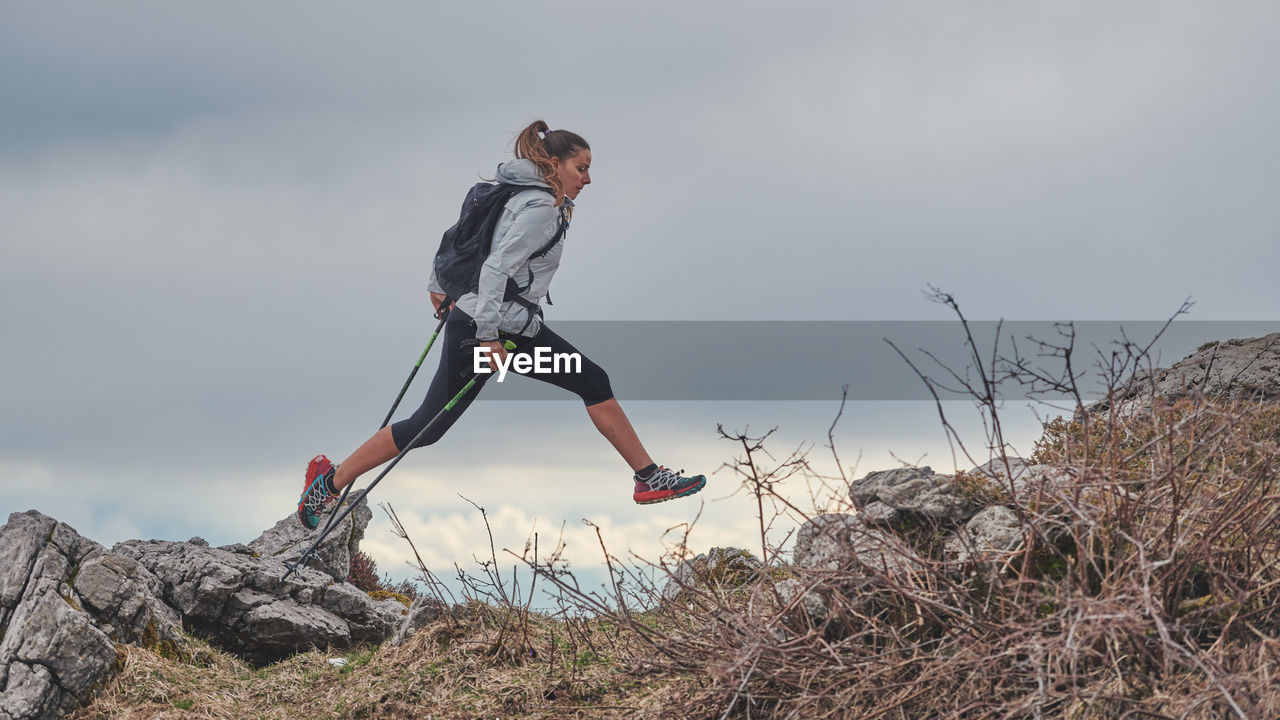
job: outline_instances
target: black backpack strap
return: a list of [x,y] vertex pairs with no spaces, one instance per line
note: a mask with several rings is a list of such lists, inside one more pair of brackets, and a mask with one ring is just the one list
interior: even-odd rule
[[[532,322],[533,316],[543,317],[543,311],[540,306],[522,297],[522,293],[532,286],[533,281],[532,270],[529,269],[529,282],[522,288],[513,278],[509,278],[504,292],[504,301],[513,301],[525,308],[528,312],[528,317],[518,334],[522,334]],[[537,251],[531,255],[531,259],[543,257],[551,251],[566,235],[569,223],[563,207],[560,211],[560,224],[557,231],[549,241]],[[547,299],[550,305],[550,296],[548,291]]]
[[559,226],[556,232],[548,242],[531,256],[531,258],[539,258],[544,256],[550,252],[550,250],[566,236],[569,223],[567,216],[562,205],[559,215]]

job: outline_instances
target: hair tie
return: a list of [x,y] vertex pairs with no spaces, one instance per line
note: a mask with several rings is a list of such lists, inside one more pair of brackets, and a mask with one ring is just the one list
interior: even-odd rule
[[552,132],[550,129],[546,129],[548,130],[540,131],[540,136],[543,140]]

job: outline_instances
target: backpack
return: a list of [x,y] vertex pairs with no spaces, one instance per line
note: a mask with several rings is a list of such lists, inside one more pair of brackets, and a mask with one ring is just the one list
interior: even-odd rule
[[[454,300],[478,289],[481,268],[491,249],[497,223],[506,204],[514,195],[525,190],[538,189],[551,194],[552,190],[539,186],[527,186],[481,182],[473,186],[466,195],[457,223],[445,231],[434,260],[434,267],[437,279],[447,296]],[[534,253],[533,258],[545,255],[563,237],[565,225],[563,221],[559,230],[547,244]],[[517,296],[525,289],[509,277],[504,300],[523,300]]]

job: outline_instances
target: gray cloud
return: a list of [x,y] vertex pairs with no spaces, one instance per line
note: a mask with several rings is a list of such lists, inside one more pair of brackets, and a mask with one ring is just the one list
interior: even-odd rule
[[[549,314],[553,322],[679,320],[787,322],[949,320],[946,311],[920,296],[928,282],[954,293],[974,320],[1152,320],[1168,317],[1188,295],[1198,300],[1190,320],[1269,321],[1280,301],[1273,278],[1280,213],[1268,193],[1279,181],[1280,52],[1270,36],[1280,11],[1270,3],[1115,5],[989,3],[960,7],[921,3],[688,4],[511,6],[496,21],[487,9],[385,2],[338,10],[301,2],[189,8],[159,1],[92,6],[11,5],[0,24],[0,338],[0,462],[15,464],[38,489],[6,487],[6,502],[76,503],[75,494],[97,482],[151,497],[215,464],[224,484],[203,500],[241,509],[317,449],[354,447],[381,417],[433,325],[425,310],[425,269],[466,187],[502,159],[515,131],[537,115],[587,135],[595,150],[594,184],[583,193]],[[810,410],[744,403],[732,410],[644,412],[643,437],[691,453],[688,437],[715,444],[710,426],[767,412],[793,422]],[[138,512],[107,492],[68,511],[147,534],[177,536],[188,513]],[[601,443],[574,407],[559,426],[502,436],[516,459]],[[503,424],[512,403],[477,404],[471,428],[437,450],[443,462],[495,462],[484,427]],[[616,382],[663,375],[649,364],[609,360]],[[654,363],[669,356],[656,347],[634,351]],[[607,449],[584,463],[613,468]],[[721,353],[728,368],[743,342]]]

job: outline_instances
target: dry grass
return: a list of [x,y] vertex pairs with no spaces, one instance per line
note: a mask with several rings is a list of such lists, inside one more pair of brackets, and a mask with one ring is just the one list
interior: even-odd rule
[[[458,606],[452,618],[428,625],[400,646],[364,647],[339,654],[313,650],[259,670],[194,639],[191,645],[197,649],[191,658],[176,661],[136,647],[125,648],[124,670],[93,704],[70,717],[74,720],[200,718],[290,718],[579,718],[664,717],[674,677],[625,673],[609,657],[628,637],[615,626],[588,620],[557,620],[533,612],[518,620],[528,625],[529,644],[510,632],[507,610],[475,603]],[[345,667],[330,665],[331,658],[345,659]]]

